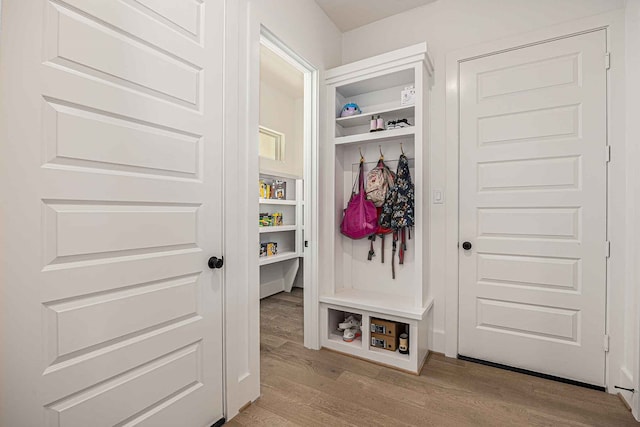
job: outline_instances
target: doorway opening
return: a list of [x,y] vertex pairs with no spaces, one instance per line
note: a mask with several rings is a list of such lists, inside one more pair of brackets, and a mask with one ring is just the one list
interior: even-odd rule
[[317,70],[281,42],[263,26],[260,35],[259,126],[257,138],[259,162],[259,208],[260,274],[261,344],[293,342],[308,347],[316,347],[317,335],[317,304],[313,303],[317,272],[315,258],[317,243],[316,213],[317,137]]

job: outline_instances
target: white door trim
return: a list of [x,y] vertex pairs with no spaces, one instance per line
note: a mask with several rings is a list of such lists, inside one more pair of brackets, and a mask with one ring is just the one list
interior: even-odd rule
[[[224,155],[225,163],[238,166],[225,168],[225,227],[227,231],[225,241],[226,268],[225,309],[225,414],[228,421],[237,415],[240,409],[260,396],[259,268],[256,247],[258,227],[254,212],[258,212],[257,184],[259,167],[258,154],[260,42],[267,32],[247,0],[225,0],[227,9],[225,55],[225,146]],[[313,154],[305,165],[308,174],[305,192],[312,205],[317,206],[318,188],[318,70],[272,35],[267,37],[270,47],[284,51],[305,74],[305,117],[314,117],[309,123],[305,122],[305,149],[310,149]],[[317,210],[313,214],[305,225],[310,246],[306,255],[311,265],[310,280],[305,280],[304,315],[304,345],[310,348],[319,349],[318,276],[317,250],[318,246],[318,223]]]
[[[609,193],[608,235],[610,240],[615,242],[617,236],[620,244],[612,248],[612,256],[608,264],[608,283],[615,283],[619,286],[607,286],[607,331],[612,336],[611,349],[607,356],[607,365],[605,379],[607,386],[618,380],[623,349],[623,319],[618,315],[612,316],[612,307],[624,307],[624,281],[625,277],[624,242],[627,238],[624,227],[626,212],[619,207],[624,205],[625,171],[624,120],[614,119],[624,115],[624,13],[623,9],[550,27],[532,32],[474,46],[449,53],[446,60],[446,199],[446,236],[445,253],[446,257],[445,320],[445,354],[449,357],[458,357],[458,304],[459,282],[458,274],[459,208],[459,63],[477,58],[600,29],[606,29],[608,50],[612,56],[612,67],[608,75],[608,141],[620,162],[612,162],[608,171]],[[618,204],[612,205],[616,199]],[[621,251],[618,257],[617,250]]]
[[[304,124],[303,128],[304,138],[303,142],[304,150],[304,187],[305,201],[304,236],[309,242],[309,248],[302,248],[308,261],[304,266],[304,346],[313,349],[319,349],[319,326],[318,263],[318,211],[317,207],[318,193],[318,169],[319,165],[318,140],[318,70],[309,62],[290,48],[261,23],[260,28],[260,43],[285,60],[304,75]],[[249,93],[251,107],[259,105],[259,93]]]

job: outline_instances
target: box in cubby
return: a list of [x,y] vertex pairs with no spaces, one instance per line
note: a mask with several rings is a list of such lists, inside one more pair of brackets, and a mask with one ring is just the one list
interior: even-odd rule
[[370,323],[370,332],[374,334],[386,335],[387,336],[396,337],[404,331],[400,328],[398,323],[386,320],[375,318],[371,318]]
[[398,338],[380,334],[375,333],[371,333],[371,346],[374,347],[383,349],[391,351],[396,351],[398,343]]

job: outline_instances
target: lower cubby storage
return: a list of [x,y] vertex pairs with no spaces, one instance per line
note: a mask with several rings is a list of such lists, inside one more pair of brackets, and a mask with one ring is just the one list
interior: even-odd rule
[[[321,345],[325,348],[419,375],[428,354],[430,331],[431,306],[429,306],[422,319],[413,319],[333,304],[321,303],[320,307]],[[362,324],[362,336],[352,342],[343,341],[342,332],[338,330],[338,324],[351,314],[361,319]],[[399,353],[397,340],[402,332],[408,334],[408,354]],[[375,347],[371,339],[377,336],[381,338],[385,338],[394,344],[392,350]],[[396,326],[383,329],[379,328],[380,324]]]
[[362,348],[363,344],[362,337],[362,331],[360,331],[360,335],[351,341],[345,341],[344,336],[344,331],[339,329],[339,324],[344,322],[349,316],[353,316],[357,320],[361,322],[363,317],[362,314],[351,311],[346,311],[343,309],[337,309],[329,308],[327,312],[327,340],[330,341],[340,348],[350,347],[357,348]]

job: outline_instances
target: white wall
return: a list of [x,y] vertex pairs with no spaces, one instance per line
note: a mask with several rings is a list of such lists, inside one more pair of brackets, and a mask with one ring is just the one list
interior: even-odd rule
[[[624,321],[625,328],[624,339],[625,347],[619,385],[638,390],[640,386],[640,340],[638,336],[640,332],[640,309],[638,305],[640,298],[640,220],[640,173],[638,169],[638,161],[640,157],[640,90],[640,0],[628,0],[626,6],[625,17],[626,77],[626,132],[627,154],[627,196],[628,210],[627,231],[631,238],[627,247],[627,253],[628,277],[625,292],[625,299],[626,303]],[[633,396],[630,392],[621,391],[622,396],[631,404],[636,418],[640,420],[640,400],[637,393]]]
[[[345,33],[343,37],[343,62],[346,63],[420,42],[426,41],[435,63],[435,83],[432,94],[431,137],[431,174],[432,188],[445,188],[445,88],[445,59],[447,53],[465,47],[534,30],[544,27],[624,7],[624,0],[440,0],[434,3],[391,17]],[[432,241],[431,278],[434,297],[434,351],[444,352],[444,299],[446,278],[445,271],[445,205],[433,205],[431,225]]]
[[280,173],[290,177],[303,178],[303,92],[300,97],[293,97],[268,80],[268,76],[262,74],[260,82],[260,125],[281,133],[285,135],[284,161],[260,158],[260,172],[276,175]]

